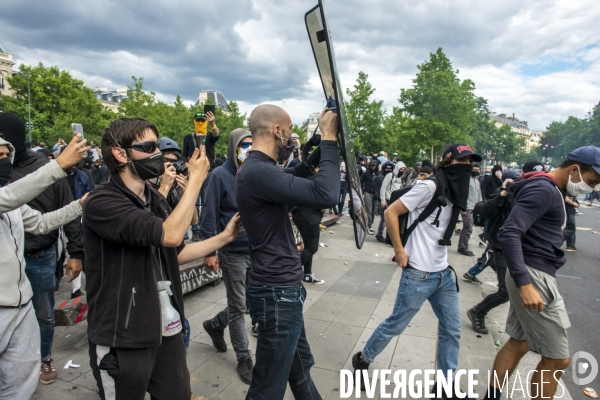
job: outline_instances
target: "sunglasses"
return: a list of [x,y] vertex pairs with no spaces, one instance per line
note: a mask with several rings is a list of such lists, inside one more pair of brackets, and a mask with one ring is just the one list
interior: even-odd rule
[[247,149],[252,146],[252,142],[241,142],[240,145],[242,149]]
[[146,153],[154,153],[155,151],[158,147],[158,142],[156,141],[146,141],[144,142],[134,143],[128,146],[122,146],[123,149],[129,148],[137,150]]

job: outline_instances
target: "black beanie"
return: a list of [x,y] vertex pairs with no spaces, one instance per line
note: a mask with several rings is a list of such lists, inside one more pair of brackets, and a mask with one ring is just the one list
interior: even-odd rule
[[25,158],[26,148],[25,144],[26,134],[26,130],[24,122],[16,114],[10,113],[0,113],[0,132],[4,135],[6,140],[12,144],[15,149],[15,154],[14,163],[17,163]]

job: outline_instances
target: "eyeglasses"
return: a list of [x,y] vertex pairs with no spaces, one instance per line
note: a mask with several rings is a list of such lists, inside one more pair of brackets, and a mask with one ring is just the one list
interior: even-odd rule
[[126,148],[130,148],[147,153],[154,153],[155,151],[158,147],[158,142],[156,141],[146,141],[144,142],[134,143],[128,146],[120,146],[124,149]]
[[241,142],[240,145],[242,149],[247,149],[252,146],[252,142]]

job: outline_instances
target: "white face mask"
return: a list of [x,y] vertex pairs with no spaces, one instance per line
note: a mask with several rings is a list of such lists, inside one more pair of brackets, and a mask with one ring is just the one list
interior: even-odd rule
[[252,146],[249,146],[249,147],[245,149],[243,148],[238,148],[238,160],[241,162],[245,161],[245,160],[247,157],[247,153],[250,149],[251,151]]
[[580,195],[591,193],[594,189],[585,183],[585,182],[582,178],[581,172],[579,168],[578,169],[580,180],[580,182],[574,184],[571,180],[571,176],[569,174],[569,180],[567,184],[567,191],[571,196],[575,196]]

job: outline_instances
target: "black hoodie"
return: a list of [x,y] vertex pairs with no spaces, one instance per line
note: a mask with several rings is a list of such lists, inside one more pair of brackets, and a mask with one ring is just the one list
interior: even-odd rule
[[511,213],[500,230],[497,239],[505,256],[509,271],[518,287],[531,283],[526,266],[545,272],[554,277],[557,270],[563,266],[566,261],[564,253],[560,248],[564,241],[563,229],[566,221],[566,215],[564,199],[565,193],[558,188],[557,184],[551,176],[544,172],[533,172],[524,175],[522,179],[508,185],[514,196],[515,202]]
[[[0,133],[4,134],[7,141],[11,143],[15,149],[15,157],[13,165],[12,183],[46,165],[49,161],[45,155],[26,149],[25,142],[26,130],[23,122],[16,114],[2,113],[0,117]],[[34,199],[27,204],[31,207],[43,213],[54,211],[66,206],[74,200],[67,179],[61,179],[50,186]],[[83,259],[83,245],[79,218],[64,225],[65,234],[68,240],[67,249],[72,259]],[[58,237],[58,229],[46,235],[34,235],[26,232],[25,241],[25,255],[27,256],[46,249],[57,243]]]

